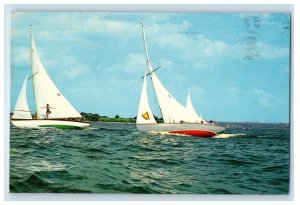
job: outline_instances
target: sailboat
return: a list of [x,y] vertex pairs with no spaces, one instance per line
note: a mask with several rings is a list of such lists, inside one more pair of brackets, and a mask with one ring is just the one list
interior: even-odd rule
[[[46,128],[53,127],[51,128],[73,129],[84,128],[90,125],[81,121],[82,117],[79,113],[63,95],[58,89],[50,78],[43,65],[40,59],[31,28],[30,31],[30,51],[31,71],[32,75],[28,78],[28,73],[24,81],[17,100],[13,113],[11,117],[11,122],[14,126],[22,128],[39,128],[43,127]],[[27,82],[30,79],[32,79],[33,90],[35,106],[36,110],[33,116],[30,111],[28,106],[26,94]],[[51,113],[47,112],[50,111]]]
[[[148,73],[146,71],[143,77],[143,84],[140,98],[136,124],[137,129],[142,132],[163,132],[201,137],[212,137],[222,132],[226,129],[224,127],[216,125],[213,123],[208,123],[200,116],[196,112],[191,101],[190,94],[188,94],[186,106],[184,106],[175,99],[162,84],[158,78],[155,72],[158,69],[153,69],[150,62],[147,46],[143,22],[141,22],[143,39],[144,43],[144,47],[146,58]],[[154,90],[164,122],[162,123],[157,123],[150,108],[147,92],[147,76],[150,76]]]

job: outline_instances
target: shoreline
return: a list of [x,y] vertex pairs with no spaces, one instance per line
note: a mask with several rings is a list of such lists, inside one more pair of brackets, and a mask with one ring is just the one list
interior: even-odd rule
[[113,122],[99,121],[87,121],[87,122],[92,123],[96,123],[111,124],[135,124],[135,122]]

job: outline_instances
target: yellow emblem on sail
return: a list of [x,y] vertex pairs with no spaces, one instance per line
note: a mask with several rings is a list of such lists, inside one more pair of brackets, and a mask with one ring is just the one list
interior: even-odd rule
[[146,120],[150,120],[149,114],[150,113],[146,112],[142,114],[142,117]]

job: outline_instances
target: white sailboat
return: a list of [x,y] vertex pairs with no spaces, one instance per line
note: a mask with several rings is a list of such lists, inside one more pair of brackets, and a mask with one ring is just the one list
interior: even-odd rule
[[[137,129],[143,132],[165,132],[177,134],[181,134],[202,137],[212,137],[224,131],[226,128],[210,123],[206,122],[202,117],[197,114],[193,106],[190,97],[189,93],[187,99],[187,104],[188,105],[184,106],[177,101],[167,90],[162,84],[158,78],[154,70],[151,65],[148,52],[145,36],[144,27],[143,23],[141,23],[142,27],[142,31],[147,65],[149,73],[144,75],[144,81],[143,85],[140,99],[136,124]],[[149,105],[147,93],[147,81],[146,77],[150,75],[154,89],[163,119],[164,123],[157,123],[153,115]]]
[[[32,76],[28,79],[32,79],[35,106],[36,110],[34,120],[29,110],[26,95],[27,75],[25,79],[19,95],[17,101],[13,114],[11,118],[11,122],[14,126],[22,128],[28,128],[49,127],[69,129],[83,128],[89,126],[89,124],[81,122],[82,117],[80,114],[63,95],[58,89],[52,81],[46,71],[40,59],[34,40],[32,31],[30,29],[30,50],[31,70]],[[46,105],[49,105],[51,113],[46,114],[47,110]]]

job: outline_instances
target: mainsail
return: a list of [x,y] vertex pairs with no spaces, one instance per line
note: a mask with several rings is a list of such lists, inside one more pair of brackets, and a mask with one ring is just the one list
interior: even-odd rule
[[153,115],[149,105],[147,93],[147,92],[146,74],[145,72],[143,85],[142,89],[141,94],[138,111],[136,123],[141,124],[151,124],[156,123],[156,122]]
[[[161,83],[155,73],[152,73],[151,76],[154,88],[162,114],[165,123],[173,123],[186,122],[188,118],[186,110],[186,108],[175,99],[166,89]],[[150,66],[150,70],[152,70],[151,65]]]
[[32,31],[30,31],[30,54],[32,74],[33,89],[34,91],[36,109],[37,119],[46,119],[46,110],[45,108],[48,103],[51,108],[51,113],[48,117],[49,119],[54,118],[78,118],[82,117],[58,89],[52,81],[48,75],[40,59],[35,43],[33,36]]
[[24,81],[18,97],[17,100],[14,111],[13,112],[12,119],[32,119],[32,118],[27,101],[26,93],[28,73]]

